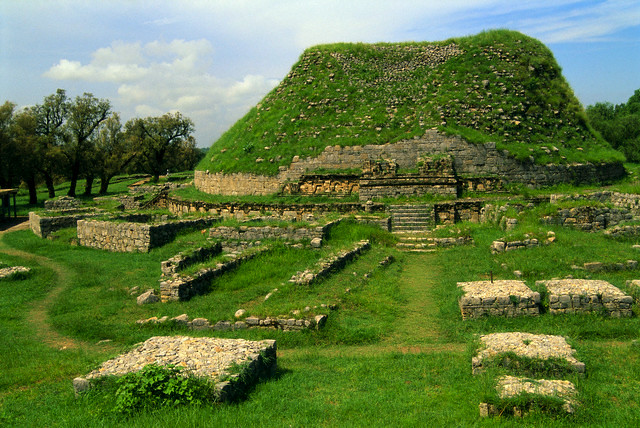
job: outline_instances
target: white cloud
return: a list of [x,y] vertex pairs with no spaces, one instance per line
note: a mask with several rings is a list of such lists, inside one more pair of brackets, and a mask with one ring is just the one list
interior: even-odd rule
[[122,112],[124,118],[131,116],[155,116],[172,111],[179,111],[194,120],[200,146],[209,145],[236,120],[279,82],[256,74],[245,75],[241,80],[226,80],[218,78],[209,72],[212,61],[213,48],[208,41],[202,39],[193,41],[175,40],[170,42],[154,41],[143,45],[136,43],[113,42],[111,46],[96,50],[88,64],[62,59],[43,75],[56,80],[79,80],[93,82],[109,82],[117,85],[117,99],[112,100],[115,108]]

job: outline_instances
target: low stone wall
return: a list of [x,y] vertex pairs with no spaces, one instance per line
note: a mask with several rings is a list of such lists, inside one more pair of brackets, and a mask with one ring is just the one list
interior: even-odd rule
[[626,225],[622,226],[615,226],[609,229],[604,231],[604,235],[608,237],[615,238],[620,238],[640,235],[640,225]]
[[309,285],[322,278],[329,275],[331,271],[343,268],[346,264],[371,247],[369,241],[360,241],[350,250],[344,250],[329,258],[319,261],[314,269],[296,273],[289,281],[290,282],[299,285]]
[[598,313],[602,312],[614,318],[631,317],[633,299],[606,281],[577,279],[567,279],[563,280],[537,281],[536,285],[542,285],[547,289],[549,298],[549,313],[554,314],[589,313]]
[[551,195],[550,200],[553,203],[557,203],[561,201],[574,200],[587,200],[613,204],[612,205],[617,208],[626,209],[634,215],[640,215],[640,195],[634,194],[616,192],[606,191],[583,194],[568,195],[562,194]]
[[79,220],[77,224],[79,245],[116,252],[147,252],[153,248],[159,247],[173,240],[179,231],[189,228],[205,228],[220,219],[204,218],[203,219],[183,220],[172,222],[166,222],[155,225],[129,222]]
[[237,240],[244,240],[251,241],[269,239],[274,239],[295,242],[305,240],[311,240],[315,238],[323,238],[332,224],[326,226],[310,227],[300,227],[288,226],[284,227],[274,226],[241,226],[237,227],[221,226],[210,228],[209,237],[214,239]]
[[566,226],[576,228],[585,231],[596,231],[606,229],[607,227],[616,225],[622,221],[628,221],[633,219],[633,216],[628,209],[620,208],[613,208],[593,206],[581,206],[567,209],[561,209],[555,214],[543,217],[541,221],[545,224]]
[[262,216],[268,213],[273,217],[286,220],[304,221],[309,216],[321,216],[329,213],[352,214],[360,212],[385,212],[385,205],[381,203],[335,203],[303,204],[290,204],[232,203],[210,203],[198,201],[188,201],[173,197],[169,197],[166,202],[168,210],[173,214],[178,215],[196,212],[207,213],[214,215],[219,215],[225,218],[232,218],[243,220],[250,216]]
[[64,196],[58,198],[50,199],[44,201],[44,209],[52,211],[61,211],[80,208],[82,204],[81,201],[72,197]]
[[233,321],[220,321],[213,323],[204,318],[197,318],[190,320],[186,314],[184,314],[170,319],[166,316],[161,318],[153,317],[135,322],[140,325],[151,324],[162,324],[170,321],[194,330],[235,331],[249,329],[264,329],[290,331],[313,330],[311,329],[320,330],[325,324],[327,319],[327,315],[317,315],[311,319],[305,319],[287,318],[283,316],[259,318],[260,317],[248,317],[243,320]]
[[30,228],[37,237],[46,238],[58,230],[71,227],[76,227],[77,221],[89,217],[99,215],[93,212],[86,212],[79,214],[52,216],[42,216],[34,212],[29,212],[29,222]]
[[524,316],[539,316],[540,293],[531,291],[522,281],[510,280],[498,280],[492,282],[488,281],[460,282],[456,285],[463,290],[465,294],[458,300],[463,320],[482,317],[486,315],[511,317]]
[[492,254],[496,254],[504,252],[522,249],[534,248],[540,245],[538,239],[532,238],[533,239],[528,239],[512,241],[498,240],[492,242],[491,249]]
[[193,264],[201,262],[221,253],[222,249],[222,245],[219,242],[209,247],[200,247],[192,251],[189,251],[188,254],[181,253],[165,261],[161,262],[161,270],[163,275],[172,275]]
[[358,223],[374,225],[379,227],[385,231],[391,231],[391,217],[389,216],[381,217],[369,215],[356,215],[355,219]]
[[163,303],[171,301],[185,301],[194,296],[208,293],[212,280],[234,269],[242,263],[251,259],[267,249],[265,248],[248,254],[240,255],[232,255],[232,259],[225,263],[219,263],[215,267],[211,268],[202,269],[192,276],[184,276],[176,275],[160,283],[160,288],[161,300]]

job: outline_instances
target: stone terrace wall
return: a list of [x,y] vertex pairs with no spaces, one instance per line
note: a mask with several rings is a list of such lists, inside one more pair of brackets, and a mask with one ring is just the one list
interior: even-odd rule
[[262,252],[268,250],[265,248],[262,250],[239,256],[235,256],[229,261],[225,263],[221,263],[212,268],[208,268],[202,269],[192,276],[185,276],[175,275],[171,278],[161,282],[160,286],[161,302],[178,301],[185,301],[194,296],[207,293],[210,289],[211,283],[214,279],[235,268],[244,262],[250,260]]
[[53,233],[64,228],[75,227],[78,220],[97,215],[99,215],[93,212],[78,214],[54,216],[49,217],[40,215],[34,212],[29,212],[29,225],[34,234],[41,238],[46,238]]
[[298,227],[288,226],[284,227],[272,226],[244,226],[236,227],[220,226],[211,228],[209,236],[214,239],[239,240],[246,240],[251,241],[267,239],[276,239],[288,241],[294,241],[311,240],[315,238],[324,238],[328,232],[337,222],[331,222],[324,226],[310,227]]
[[546,224],[553,224],[572,227],[586,231],[593,231],[605,229],[610,226],[616,225],[622,221],[633,219],[633,215],[627,209],[619,208],[598,207],[588,206],[583,206],[566,209],[560,209],[556,214],[549,216],[545,216],[541,221]]
[[180,253],[165,261],[161,262],[161,270],[163,275],[172,275],[185,268],[191,265],[208,259],[222,252],[222,246],[219,242],[207,247],[200,247],[188,253],[189,254]]
[[186,201],[175,198],[167,198],[167,207],[172,214],[178,215],[195,212],[208,213],[214,215],[219,215],[225,218],[234,218],[241,220],[249,216],[260,216],[267,212],[272,215],[281,219],[303,221],[307,215],[322,215],[329,213],[351,214],[363,211],[370,212],[385,212],[385,204],[377,203],[331,203],[309,204],[271,204],[249,203],[210,203],[198,201]]
[[640,195],[607,191],[586,194],[566,195],[561,194],[555,195],[551,195],[550,200],[551,203],[557,203],[561,201],[574,200],[591,200],[611,204],[615,207],[627,210],[634,215],[640,215]]
[[394,159],[399,168],[416,168],[418,156],[429,154],[441,154],[446,153],[453,156],[455,170],[458,175],[481,176],[501,176],[505,181],[523,183],[534,186],[548,185],[562,183],[591,183],[595,181],[609,181],[624,177],[625,171],[622,164],[606,164],[538,165],[532,162],[520,162],[503,151],[497,150],[494,143],[475,145],[457,136],[447,136],[430,129],[422,137],[381,145],[347,146],[328,146],[318,157],[301,159],[296,155],[289,167],[282,167],[278,176],[261,176],[247,173],[225,174],[220,173],[210,174],[206,171],[195,171],[194,183],[196,188],[210,194],[244,195],[264,195],[278,193],[286,182],[297,181],[306,173],[320,169],[335,170],[361,168],[365,160],[374,161],[378,159]]
[[187,228],[203,228],[209,226],[219,219],[207,219],[185,220],[173,222],[167,222],[154,225],[130,222],[96,221],[79,220],[77,225],[79,244],[83,246],[117,252],[147,252],[151,249],[161,246],[173,240],[178,232]]

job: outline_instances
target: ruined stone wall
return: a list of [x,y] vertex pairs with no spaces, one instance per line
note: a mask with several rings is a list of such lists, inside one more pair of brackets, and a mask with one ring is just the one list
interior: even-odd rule
[[560,209],[555,214],[543,217],[541,221],[545,224],[551,224],[571,227],[585,231],[593,231],[602,230],[618,224],[622,221],[628,221],[633,219],[633,215],[626,209],[590,206],[586,205],[572,208]]
[[350,214],[360,212],[384,212],[385,208],[382,203],[343,203],[309,204],[272,204],[250,203],[210,203],[198,201],[187,201],[175,198],[167,198],[167,207],[170,212],[178,215],[196,212],[207,213],[214,215],[219,215],[225,218],[233,218],[242,220],[250,216],[261,216],[267,214],[286,220],[303,221],[309,215],[318,216],[330,213]]
[[37,237],[46,238],[53,233],[64,228],[75,227],[78,220],[97,215],[93,212],[80,214],[53,216],[42,216],[34,212],[29,212],[29,222],[30,228]]
[[532,162],[520,162],[503,151],[497,150],[494,143],[476,144],[470,143],[458,136],[448,136],[429,129],[424,136],[398,142],[381,145],[347,146],[328,146],[319,156],[312,158],[302,158],[295,156],[289,167],[282,167],[277,176],[261,176],[247,173],[225,174],[220,173],[210,174],[205,171],[196,171],[194,181],[196,188],[211,194],[244,195],[265,195],[279,192],[286,182],[296,182],[306,173],[321,169],[330,170],[339,170],[361,168],[364,162],[380,159],[393,159],[399,168],[411,169],[417,166],[418,157],[427,154],[448,154],[452,156],[456,173],[462,176],[489,176],[500,177],[509,182],[518,182],[533,186],[548,185],[562,183],[590,183],[596,181],[608,181],[623,177],[625,173],[623,164],[604,164],[538,165]]
[[632,215],[640,215],[640,195],[636,194],[623,193],[607,191],[602,192],[595,192],[586,194],[566,195],[561,194],[555,195],[551,195],[550,200],[551,203],[557,203],[561,201],[574,200],[587,200],[613,204],[614,207],[628,210]]
[[324,238],[326,228],[320,226],[311,228],[303,227],[294,227],[290,226],[286,227],[270,226],[242,226],[238,227],[218,226],[210,229],[209,238],[220,239],[243,240],[251,241],[269,239],[275,239],[287,241],[294,241],[311,240],[315,238]]
[[78,220],[77,225],[78,243],[83,246],[117,252],[147,252],[151,249],[161,246],[173,240],[179,231],[189,228],[203,228],[209,226],[219,219],[207,219],[185,220],[174,222],[167,222],[154,225],[130,222],[98,221]]
[[454,178],[430,178],[417,176],[400,176],[389,178],[364,178],[360,180],[359,200],[364,201],[385,198],[393,198],[403,196],[415,196],[434,195],[457,196],[458,192],[458,181]]

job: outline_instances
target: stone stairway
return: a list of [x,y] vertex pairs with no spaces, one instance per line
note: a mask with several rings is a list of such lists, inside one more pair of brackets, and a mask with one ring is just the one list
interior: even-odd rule
[[434,226],[435,219],[434,214],[434,210],[432,205],[392,205],[388,208],[391,219],[391,231],[398,237],[400,241],[397,245],[400,250],[415,252],[429,252],[434,251],[433,246],[426,235]]
[[391,229],[393,233],[423,233],[432,229],[435,223],[434,210],[433,205],[390,205],[389,210],[391,218]]

